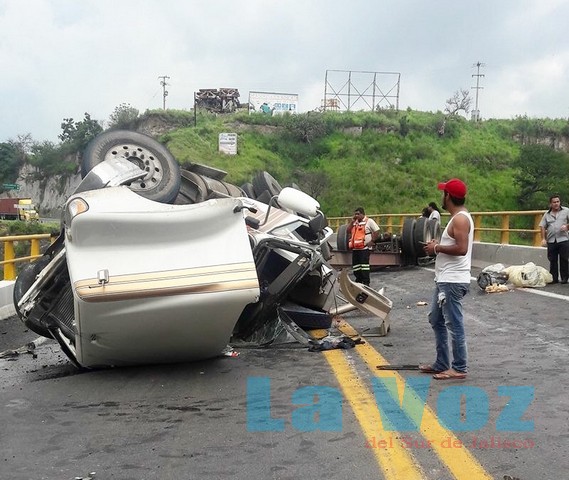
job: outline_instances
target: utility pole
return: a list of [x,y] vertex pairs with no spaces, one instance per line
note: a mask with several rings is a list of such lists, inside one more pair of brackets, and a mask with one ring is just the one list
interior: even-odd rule
[[486,65],[478,61],[478,62],[472,66],[477,68],[477,73],[472,75],[472,77],[476,77],[476,87],[470,87],[476,89],[475,104],[475,109],[472,113],[471,119],[475,121],[480,121],[480,113],[478,108],[478,104],[479,90],[484,88],[479,86],[480,78],[485,76],[484,74],[480,74],[480,68]]
[[157,78],[161,79],[161,82],[160,83],[163,89],[163,108],[165,111],[166,107],[166,97],[168,96],[168,92],[166,89],[167,84],[166,79],[170,79],[170,77],[168,76],[160,76]]

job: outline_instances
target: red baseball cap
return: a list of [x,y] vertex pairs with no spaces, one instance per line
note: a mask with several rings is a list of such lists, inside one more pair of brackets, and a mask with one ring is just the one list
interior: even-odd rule
[[467,187],[464,182],[457,178],[453,178],[446,182],[442,182],[438,184],[438,189],[446,191],[453,197],[461,199],[465,197],[467,192]]

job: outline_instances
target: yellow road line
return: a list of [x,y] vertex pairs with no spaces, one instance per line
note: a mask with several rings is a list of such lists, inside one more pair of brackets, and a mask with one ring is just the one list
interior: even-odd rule
[[[429,406],[425,405],[419,430],[425,439],[429,441],[433,449],[452,474],[458,480],[492,480],[492,476],[488,474],[478,461],[465,446],[448,448],[448,445],[459,445],[459,439],[450,431],[440,425],[436,415]],[[398,401],[403,398],[405,381],[396,371],[385,371],[377,370],[377,365],[385,365],[389,363],[367,342],[356,346],[356,351],[376,376],[386,378],[395,378],[397,385]],[[405,409],[411,419],[414,417],[411,413],[423,408],[421,401],[416,396],[406,400]],[[340,331],[349,336],[354,336],[359,334],[348,324],[343,321]]]
[[404,449],[400,442],[393,438],[393,432],[386,431],[383,427],[375,399],[366,386],[362,384],[343,352],[339,350],[331,350],[323,352],[325,357],[332,369],[340,384],[344,395],[354,412],[367,440],[374,438],[385,440],[385,448],[371,448],[387,480],[423,480],[425,477],[409,450]]

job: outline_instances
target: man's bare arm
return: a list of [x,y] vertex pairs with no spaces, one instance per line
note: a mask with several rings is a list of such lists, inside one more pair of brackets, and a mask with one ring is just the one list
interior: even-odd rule
[[470,223],[467,217],[463,215],[456,215],[453,219],[448,234],[455,239],[456,243],[455,245],[437,245],[436,249],[438,253],[443,253],[456,256],[465,256],[468,252],[468,240],[470,229]]

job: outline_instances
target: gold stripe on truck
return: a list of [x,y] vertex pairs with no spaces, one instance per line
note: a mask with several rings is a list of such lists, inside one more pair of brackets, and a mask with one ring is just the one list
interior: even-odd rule
[[109,282],[103,285],[99,283],[96,278],[80,280],[73,284],[77,295],[86,302],[100,302],[135,299],[139,298],[191,294],[222,292],[246,289],[259,288],[255,264],[251,262],[195,268],[113,276],[109,276]]

